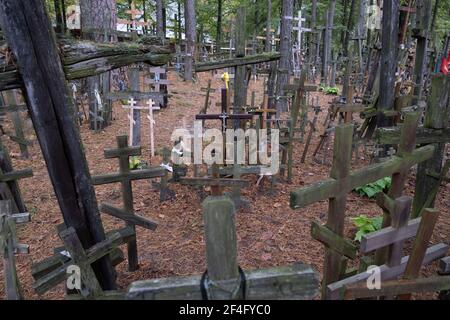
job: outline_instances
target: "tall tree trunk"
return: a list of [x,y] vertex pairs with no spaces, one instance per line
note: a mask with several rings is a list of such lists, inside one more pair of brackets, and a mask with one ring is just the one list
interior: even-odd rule
[[[24,94],[33,123],[62,214],[67,227],[74,227],[84,247],[88,248],[105,239],[105,235],[97,205],[97,203],[79,133],[73,120],[68,90],[57,46],[43,0],[0,0],[0,24],[13,53],[20,71],[24,86]],[[115,276],[109,258],[105,257],[92,265],[100,283],[105,290],[115,289]]]
[[384,1],[382,24],[382,42],[380,62],[380,80],[380,86],[378,106],[377,123],[377,127],[388,127],[392,125],[392,119],[384,116],[383,111],[394,109],[395,89],[395,77],[397,66],[398,43],[399,23],[399,0]]
[[163,0],[156,0],[156,24],[157,28],[156,32],[158,37],[162,39],[164,42],[165,37],[164,28],[163,6]]
[[265,51],[267,52],[271,52],[272,50],[272,41],[271,37],[272,21],[272,0],[267,0],[267,17],[266,32],[266,36]]
[[293,0],[282,0],[282,17],[281,30],[280,51],[281,57],[279,62],[277,84],[277,116],[279,116],[281,112],[287,111],[287,101],[285,92],[284,88],[289,82],[291,67],[292,45]]
[[316,29],[317,25],[317,0],[312,0],[311,9],[311,19],[310,28],[313,32],[311,37],[312,41],[309,42],[309,54],[310,52],[309,61],[311,63],[316,64],[316,57],[318,53],[316,51],[317,46],[316,45],[318,41],[318,34]]
[[[110,31],[116,29],[117,20],[116,11],[116,0],[100,0],[96,1],[86,0],[80,0],[81,18],[81,29],[95,29],[103,32],[109,37],[99,34],[102,32],[97,32],[94,34],[85,34],[83,38],[97,42],[109,42],[115,38]],[[111,74],[108,72],[101,75],[88,78],[86,82],[89,100],[90,120],[90,128],[92,129],[107,126],[110,119],[104,119],[104,121],[99,121],[95,116],[94,110],[96,103],[95,90],[97,89],[105,95],[109,93],[111,84],[110,78]],[[111,108],[111,104],[109,104],[108,108]]]
[[177,29],[178,35],[179,43],[181,46],[182,38],[182,19],[181,4],[181,0],[177,0],[177,4],[178,20],[178,31]]
[[332,36],[333,33],[332,30],[334,26],[334,17],[336,5],[336,0],[330,0],[330,5],[326,17],[326,27],[324,33],[322,65],[322,83],[326,85],[328,82],[328,72],[329,60],[331,56]]
[[[351,70],[353,62],[351,58],[349,52],[351,31],[353,30],[354,24],[354,14],[356,2],[355,0],[351,0],[350,12],[348,17],[343,46],[343,56],[346,60],[346,67],[343,84],[343,97],[347,97],[347,94],[350,83],[350,78]],[[349,100],[347,103],[351,103]]]
[[219,52],[220,52],[220,50],[222,42],[222,12],[223,0],[217,0],[217,21],[216,40],[216,47],[217,45],[216,51]]
[[185,81],[189,81],[193,80],[193,75],[194,71],[193,67],[195,54],[196,40],[196,19],[195,4],[195,0],[185,0],[185,24],[186,46],[186,52],[185,75]]

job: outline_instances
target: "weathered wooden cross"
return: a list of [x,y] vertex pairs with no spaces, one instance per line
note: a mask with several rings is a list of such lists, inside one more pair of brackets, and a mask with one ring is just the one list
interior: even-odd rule
[[17,276],[15,260],[15,254],[29,254],[29,245],[19,244],[17,237],[16,224],[22,224],[30,221],[30,213],[20,213],[12,214],[12,209],[11,200],[2,200],[0,203],[0,253],[3,257],[3,261],[6,293],[6,299],[11,300],[19,300],[23,299],[19,280]]
[[290,266],[285,266],[262,270],[244,271],[238,266],[237,251],[237,239],[235,223],[235,209],[234,204],[229,198],[222,196],[210,196],[202,203],[205,227],[206,257],[207,271],[203,275],[158,279],[135,282],[128,288],[127,299],[134,300],[184,299],[197,300],[263,299],[311,299],[316,296],[318,289],[318,276],[311,267],[303,264],[297,264]]
[[[42,294],[67,279],[69,283],[68,276],[80,278],[70,281],[74,288],[67,288],[79,291],[79,298],[84,299],[96,299],[115,296],[120,298],[120,293],[113,291],[104,292],[101,287],[91,265],[103,257],[109,255],[114,266],[125,260],[119,246],[136,240],[135,230],[129,226],[109,233],[106,240],[102,241],[87,249],[84,248],[73,227],[68,228],[63,224],[57,227],[59,236],[63,242],[64,246],[56,255],[32,266],[33,278],[36,280],[32,287],[38,294]],[[76,283],[78,279],[80,287],[76,288]],[[70,298],[75,298],[73,294]]]
[[8,91],[3,93],[5,105],[0,108],[1,113],[11,113],[11,119],[13,123],[15,132],[15,136],[10,136],[10,139],[18,144],[20,148],[22,158],[29,158],[28,147],[33,143],[26,139],[23,128],[22,122],[19,111],[27,111],[27,105],[19,105],[17,102],[17,93],[14,91]]
[[145,79],[145,84],[149,84],[153,87],[155,92],[162,92],[163,87],[161,86],[165,86],[170,85],[170,81],[168,80],[167,79],[166,69],[161,67],[152,67],[154,68],[150,68],[150,74],[151,74],[155,75],[150,79]]
[[[117,149],[104,149],[104,155],[106,159],[119,158],[119,173],[100,175],[92,177],[92,183],[95,185],[100,185],[121,182],[122,191],[123,209],[115,207],[109,204],[104,204],[100,205],[100,211],[123,220],[134,230],[136,225],[152,230],[156,230],[157,224],[149,219],[136,215],[134,211],[132,185],[132,181],[136,180],[149,179],[159,177],[164,177],[166,173],[164,169],[160,167],[140,170],[130,170],[129,156],[141,156],[141,147],[129,146],[127,142],[128,136],[117,136]],[[128,244],[128,262],[130,271],[134,271],[138,269],[138,261],[137,246],[136,239]]]
[[[428,247],[433,230],[439,214],[436,210],[426,209],[422,218],[417,218],[409,221],[412,199],[409,197],[403,196],[393,200],[383,193],[376,201],[391,213],[392,225],[379,231],[370,233],[362,237],[360,251],[363,255],[385,247],[389,248],[387,263],[378,266],[380,274],[381,288],[371,289],[367,287],[366,281],[373,274],[369,271],[360,273],[328,285],[326,289],[326,299],[363,298],[385,296],[388,300],[400,294],[399,299],[410,299],[410,293],[415,292],[416,288],[410,284],[408,291],[401,291],[405,288],[393,289],[390,284],[384,281],[396,279],[401,276],[407,281],[416,280],[419,276],[421,267],[445,256],[449,247],[442,243]],[[411,255],[403,256],[404,241],[415,236],[415,239]],[[365,288],[357,284],[359,283],[365,284]]]
[[317,131],[316,125],[317,123],[318,115],[321,111],[321,107],[318,103],[318,98],[317,96],[316,103],[313,107],[314,111],[314,117],[312,121],[310,121],[310,130],[307,137],[305,144],[305,146],[301,160],[301,163],[305,163],[306,158],[310,144],[312,139],[313,133]]
[[[430,158],[434,151],[434,146],[426,146],[415,150],[415,133],[421,113],[416,111],[406,113],[401,136],[401,141],[397,154],[383,162],[350,172],[353,134],[354,129],[353,125],[345,124],[336,127],[333,164],[331,171],[331,178],[291,192],[290,206],[294,209],[298,209],[322,200],[329,199],[329,211],[328,220],[325,226],[333,235],[335,239],[343,239],[345,212],[347,194],[356,188],[392,175],[392,185],[388,195],[392,198],[397,198],[401,196],[407,174],[411,167]],[[325,289],[328,284],[338,281],[341,273],[343,253],[338,251],[333,243],[327,243],[324,266],[323,291],[325,297]],[[389,215],[385,214],[382,226],[388,227],[391,221]]]

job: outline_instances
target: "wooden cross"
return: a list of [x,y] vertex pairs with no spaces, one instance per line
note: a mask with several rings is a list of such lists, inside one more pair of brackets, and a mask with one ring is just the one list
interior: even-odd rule
[[30,213],[22,213],[12,214],[12,207],[11,200],[2,200],[0,203],[0,254],[3,258],[4,274],[5,279],[6,299],[11,300],[22,300],[23,298],[18,277],[17,276],[15,258],[15,254],[29,254],[29,246],[17,243],[16,225],[28,222],[30,221]]
[[297,27],[293,27],[293,31],[297,31],[297,42],[294,46],[293,53],[292,51],[293,56],[294,72],[295,77],[299,78],[300,77],[302,61],[302,47],[303,33],[308,32],[312,32],[312,29],[303,27],[303,22],[307,21],[306,20],[302,15],[302,10],[298,10],[298,16],[293,18],[293,20],[297,21]]
[[149,120],[150,136],[150,146],[151,156],[154,157],[155,155],[154,136],[154,126],[156,123],[154,119],[153,112],[153,111],[160,110],[160,107],[155,105],[153,100],[149,99],[147,103],[149,112],[147,116]]
[[143,108],[141,107],[136,105],[137,101],[132,98],[128,100],[128,105],[122,105],[122,108],[127,109],[129,109],[129,113],[127,116],[129,123],[130,130],[129,131],[129,144],[133,146],[133,139],[135,130],[139,129],[140,131],[140,128],[136,128],[136,121],[134,118],[134,110],[140,110]]
[[[64,249],[58,253],[59,256],[44,260],[44,261],[33,266],[33,275],[36,281],[33,285],[34,290],[39,294],[43,294],[53,287],[66,280],[68,276],[68,271],[70,267],[77,267],[80,273],[74,275],[80,277],[81,287],[79,291],[81,299],[98,299],[105,296],[107,293],[103,291],[93,270],[91,265],[95,262],[108,255],[112,258],[118,251],[120,252],[119,246],[135,240],[135,230],[131,227],[126,227],[122,229],[110,232],[106,240],[102,241],[87,249],[84,248],[73,227],[66,228],[64,224],[57,227],[58,233],[64,245]],[[120,293],[116,292],[109,292],[109,298],[114,294],[116,298],[120,298]],[[124,260],[119,258],[119,262]],[[119,264],[116,261],[114,265]]]
[[310,120],[310,130],[307,139],[306,139],[304,151],[301,159],[301,163],[305,163],[306,158],[308,151],[312,138],[314,132],[317,131],[316,127],[318,116],[318,115],[321,111],[321,107],[318,103],[318,96],[316,102],[316,103],[313,108],[314,110],[314,117],[312,123]]
[[[392,176],[392,186],[388,194],[392,199],[401,196],[408,171],[414,165],[430,158],[434,151],[434,146],[426,146],[415,150],[415,133],[421,113],[417,112],[407,112],[405,116],[405,120],[402,130],[402,138],[396,155],[383,162],[350,172],[352,149],[353,125],[347,124],[336,126],[333,164],[331,172],[331,178],[291,192],[290,202],[291,208],[298,209],[318,201],[329,199],[329,215],[326,227],[338,237],[342,238],[344,229],[346,199],[348,194],[357,187],[373,182],[388,176]],[[342,254],[331,248],[326,248],[325,259],[323,289],[329,284],[339,280],[341,265]],[[385,214],[383,222],[384,227],[389,226],[391,222],[389,215]],[[382,253],[378,253],[377,261],[381,261]]]
[[[136,215],[134,211],[132,185],[132,181],[136,180],[149,179],[159,177],[164,177],[166,173],[164,169],[160,167],[140,170],[130,170],[130,163],[129,158],[132,156],[141,156],[141,147],[129,146],[127,142],[128,136],[117,136],[117,149],[104,149],[104,155],[106,159],[119,158],[119,173],[100,175],[92,177],[92,181],[93,185],[100,185],[121,182],[122,191],[123,209],[115,207],[109,204],[102,204],[99,210],[115,217],[124,220],[134,231],[136,225],[152,230],[156,230],[157,224],[149,219]],[[128,262],[130,271],[134,271],[138,269],[138,263],[137,246],[136,239],[128,244]]]
[[291,115],[289,121],[289,125],[287,129],[287,136],[283,137],[280,137],[280,143],[284,148],[282,154],[282,164],[280,170],[280,176],[284,176],[287,168],[287,179],[290,184],[292,182],[293,174],[293,153],[294,143],[299,139],[295,137],[295,132],[297,132],[297,123],[300,113],[300,109],[303,103],[304,98],[307,92],[316,90],[318,86],[306,84],[306,79],[307,73],[304,71],[299,79],[292,85],[288,85],[285,87],[285,91],[290,91],[295,90],[294,101],[292,105],[291,111]]
[[131,9],[126,11],[125,12],[125,13],[130,15],[131,19],[131,21],[125,21],[127,24],[131,22],[132,27],[130,31],[137,32],[137,22],[136,20],[137,16],[141,15],[144,13],[141,11],[136,9],[134,1],[132,1],[131,4]]
[[161,92],[162,90],[161,85],[165,86],[170,85],[170,84],[169,80],[165,79],[166,77],[166,70],[165,68],[157,67],[153,67],[155,68],[150,68],[150,73],[155,75],[152,79],[145,79],[145,83],[153,86],[156,93],[157,92]]
[[16,91],[8,91],[3,94],[6,105],[1,107],[0,108],[0,113],[5,113],[7,112],[11,114],[11,119],[13,123],[15,132],[15,136],[10,136],[10,139],[18,144],[20,148],[22,158],[29,158],[28,147],[33,143],[26,139],[23,128],[22,122],[19,111],[27,111],[26,105],[18,105],[17,100]]
[[243,271],[239,268],[237,256],[237,237],[235,223],[235,208],[233,203],[229,198],[222,196],[210,196],[202,203],[205,232],[206,254],[207,271],[203,276],[199,275],[141,281],[131,284],[127,294],[127,299],[134,300],[184,299],[195,300],[205,299],[210,300],[221,300],[240,299],[244,300],[263,299],[313,299],[318,292],[318,277],[311,267],[303,264],[296,264],[292,266],[284,266],[263,270]]
[[[15,199],[12,202],[12,213],[20,213],[20,207],[24,208],[23,202],[18,184],[18,182],[20,179],[32,177],[33,173],[32,169],[13,170],[11,166],[11,171],[4,171],[0,169],[0,197],[3,199]],[[3,153],[7,151],[3,149]]]
[[211,93],[215,93],[215,89],[211,88],[211,80],[212,79],[208,80],[208,84],[206,88],[201,88],[202,93],[203,92],[206,92],[205,97],[205,101],[204,106],[201,112],[199,113],[204,114],[208,113],[207,112],[207,110],[210,105],[210,95]]
[[[418,278],[422,265],[428,264],[444,256],[449,247],[442,243],[428,247],[433,230],[439,214],[436,210],[431,209],[427,209],[422,218],[417,218],[413,220],[409,220],[412,198],[403,196],[394,201],[385,194],[381,194],[376,201],[392,213],[392,225],[379,231],[374,232],[364,235],[361,241],[360,251],[363,255],[384,247],[389,247],[389,253],[387,263],[379,266],[381,281],[381,289],[375,290],[369,290],[366,285],[366,291],[360,289],[356,290],[353,287],[359,283],[364,283],[371,274],[370,272],[363,272],[328,285],[326,289],[326,298],[331,299],[354,298],[386,296],[391,299],[395,294],[384,294],[386,293],[394,293],[382,289],[386,287],[385,281],[395,279],[401,276],[406,280],[412,280]],[[413,248],[410,256],[403,256],[403,244],[405,240],[415,237]],[[415,292],[413,287],[407,294],[399,297],[401,299],[410,299],[410,292]]]

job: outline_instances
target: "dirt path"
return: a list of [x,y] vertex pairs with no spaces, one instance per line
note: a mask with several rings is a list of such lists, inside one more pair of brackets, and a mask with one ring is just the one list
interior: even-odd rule
[[[294,180],[292,186],[282,182],[276,185],[276,195],[272,196],[258,191],[255,185],[256,177],[248,176],[251,186],[243,190],[243,196],[250,200],[251,208],[237,212],[237,223],[239,262],[244,269],[261,268],[300,262],[311,264],[321,273],[324,253],[322,245],[310,237],[310,222],[316,220],[325,223],[327,214],[327,201],[317,203],[297,212],[289,208],[289,192],[294,189],[328,177],[330,167],[312,162],[311,154],[318,141],[319,130],[315,134],[306,163],[300,164],[303,146],[298,144],[295,150]],[[202,215],[199,198],[191,188],[178,185],[169,185],[178,194],[172,202],[159,203],[159,192],[153,189],[148,180],[133,183],[136,213],[160,222],[155,232],[137,228],[138,247],[141,267],[136,273],[128,273],[125,262],[118,266],[118,283],[123,290],[133,281],[161,277],[202,273],[205,268]],[[63,284],[42,296],[36,295],[32,289],[31,265],[51,255],[54,248],[61,245],[55,227],[63,222],[37,141],[30,149],[31,158],[27,160],[12,159],[16,169],[31,167],[35,177],[20,181],[20,186],[29,210],[33,215],[32,222],[19,228],[20,241],[30,245],[31,254],[17,257],[18,272],[24,288],[25,298],[60,299],[64,297]],[[204,100],[199,88],[206,87],[210,74],[201,74],[197,84],[188,84],[181,81],[171,72],[170,79],[173,84],[170,89],[172,96],[169,107],[156,114],[156,132],[155,139],[157,148],[171,147],[170,138],[173,129],[192,123],[194,117],[203,106]],[[81,133],[92,175],[116,171],[118,167],[117,161],[103,159],[103,148],[115,147],[115,135],[128,134],[128,122],[125,111],[116,104],[114,124],[101,133],[94,133],[83,126]],[[433,237],[433,243],[442,242],[450,243],[450,183],[440,191],[436,206],[442,213]],[[373,216],[382,213],[373,201],[351,193],[347,200],[346,235],[353,238],[354,232],[350,218],[362,214]],[[119,185],[95,187],[99,202],[105,201],[120,204],[121,195]],[[148,122],[143,120],[142,136],[143,154],[142,159],[154,165],[158,165],[162,162],[158,156],[150,160],[149,151]],[[110,230],[122,227],[124,223],[103,214],[105,229]],[[257,103],[262,102],[262,82],[252,82],[250,89],[256,91]],[[19,153],[19,147],[3,136],[4,142],[12,153]],[[326,109],[331,98],[322,94],[314,93],[319,96],[322,110]],[[214,105],[221,99],[218,89],[212,97],[212,112],[218,112],[219,108]],[[414,187],[414,174],[410,174],[405,194],[412,194]],[[3,267],[0,261],[0,297],[4,296]],[[219,89],[223,84],[217,75],[213,80],[213,88]],[[436,266],[430,266],[424,271],[429,275],[436,270]],[[320,128],[326,115],[325,111],[320,114],[319,124]],[[5,126],[8,133],[13,131],[8,120]]]

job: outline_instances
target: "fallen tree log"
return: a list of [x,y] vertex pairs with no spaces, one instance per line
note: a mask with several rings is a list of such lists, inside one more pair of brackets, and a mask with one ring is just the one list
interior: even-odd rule
[[[58,40],[59,53],[67,81],[84,78],[96,75],[125,66],[136,63],[145,63],[154,66],[161,66],[167,64],[171,57],[172,50],[170,46],[166,46],[154,44],[148,44],[127,43],[111,44],[97,43],[86,41],[79,41],[63,38]],[[15,66],[4,63],[0,65],[0,91],[14,89],[23,87],[19,72]]]
[[214,61],[199,63],[195,64],[195,72],[199,73],[200,72],[205,72],[213,70],[248,65],[258,64],[272,61],[279,60],[281,56],[279,52],[275,52],[273,53],[266,53],[242,57],[223,60],[218,61]]

